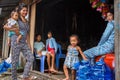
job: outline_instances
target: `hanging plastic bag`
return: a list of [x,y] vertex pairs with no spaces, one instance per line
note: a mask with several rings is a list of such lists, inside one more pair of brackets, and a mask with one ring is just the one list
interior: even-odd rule
[[106,3],[106,0],[99,0],[103,3]]

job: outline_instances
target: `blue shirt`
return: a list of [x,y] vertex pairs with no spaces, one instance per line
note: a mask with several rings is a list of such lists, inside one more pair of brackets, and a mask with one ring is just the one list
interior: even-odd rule
[[50,48],[54,48],[55,50],[55,54],[57,51],[57,47],[58,49],[57,44],[57,43],[53,37],[51,38],[46,40],[46,51],[48,46],[48,44]]
[[34,49],[35,47],[36,51],[38,51],[42,50],[45,46],[43,42],[35,42],[34,45]]

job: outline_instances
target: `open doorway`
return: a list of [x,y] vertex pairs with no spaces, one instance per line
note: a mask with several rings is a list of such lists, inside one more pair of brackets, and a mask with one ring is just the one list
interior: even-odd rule
[[55,0],[51,0],[53,1],[45,0],[47,1],[42,1],[42,2],[37,4],[36,11],[36,23],[35,30],[36,34],[41,34],[44,41],[45,39],[46,41],[47,32],[50,30],[52,30],[57,41],[61,43],[62,44],[66,44],[66,46],[69,44],[67,44],[69,41],[69,36],[72,34],[76,34],[80,37],[81,43],[81,47],[84,51],[85,50],[96,45],[97,45],[98,42],[106,26],[106,22],[104,20],[101,16],[101,13],[97,12],[96,10],[92,9],[90,3],[89,5],[89,0]]

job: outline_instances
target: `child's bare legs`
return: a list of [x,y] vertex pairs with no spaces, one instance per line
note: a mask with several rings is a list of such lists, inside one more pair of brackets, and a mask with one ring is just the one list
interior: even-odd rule
[[72,80],[76,80],[75,79],[76,74],[75,76],[76,72],[75,70],[71,70],[72,76]]
[[50,53],[50,54],[52,58],[52,63],[50,71],[53,72],[57,72],[54,67],[55,65],[55,54],[54,53]]
[[66,78],[62,80],[69,80],[69,78],[68,69],[66,65],[63,66],[64,73]]
[[48,53],[46,54],[47,58],[48,69],[50,70],[50,54]]
[[19,42],[22,37],[22,35],[19,35],[17,38],[17,43],[19,43]]

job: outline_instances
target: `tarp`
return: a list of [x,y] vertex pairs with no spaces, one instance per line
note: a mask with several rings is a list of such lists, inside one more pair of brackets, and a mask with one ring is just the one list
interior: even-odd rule
[[114,80],[114,76],[111,69],[104,63],[104,59],[102,58],[97,62],[96,62],[94,66],[92,65],[91,65],[90,61],[84,61],[84,60],[79,63],[76,64],[75,67],[77,71],[76,74],[76,80]]

